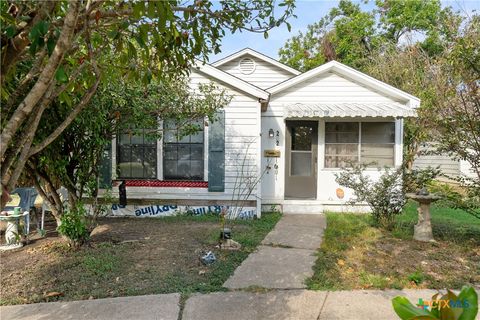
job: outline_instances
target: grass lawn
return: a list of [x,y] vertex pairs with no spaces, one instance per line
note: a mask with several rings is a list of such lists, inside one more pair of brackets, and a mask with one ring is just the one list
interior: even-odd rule
[[434,236],[438,243],[424,243],[413,240],[413,227],[417,219],[416,204],[408,203],[403,214],[399,216],[396,228],[391,232],[371,227],[370,215],[327,213],[327,226],[314,270],[314,276],[306,282],[310,289],[329,290],[404,288],[431,288],[438,289],[445,288],[460,289],[464,284],[480,285],[480,220],[463,211],[434,206],[431,211]]
[[[75,251],[69,250],[57,236],[40,239],[18,251],[1,253],[1,280],[0,285],[1,305],[38,302],[52,300],[69,300],[178,292],[186,294],[194,292],[207,292],[223,290],[222,285],[238,266],[255,248],[281,217],[278,213],[263,214],[261,220],[243,221],[235,221],[232,230],[233,238],[242,244],[242,249],[238,251],[223,251],[216,248],[220,228],[218,218],[213,216],[193,217],[186,216],[144,219],[113,218],[100,220],[100,226],[95,229],[90,244]],[[203,253],[210,250],[215,253],[218,261],[207,267],[200,263],[199,258]],[[58,297],[48,298],[49,293],[59,293]]]

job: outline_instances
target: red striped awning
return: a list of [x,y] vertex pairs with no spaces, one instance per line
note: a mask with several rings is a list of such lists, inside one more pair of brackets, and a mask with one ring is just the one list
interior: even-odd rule
[[[176,188],[174,187],[183,188],[208,188],[208,182],[204,181],[179,181],[147,180],[129,180],[125,179],[126,186],[129,187],[171,187]],[[118,179],[116,184],[117,186],[119,182]]]

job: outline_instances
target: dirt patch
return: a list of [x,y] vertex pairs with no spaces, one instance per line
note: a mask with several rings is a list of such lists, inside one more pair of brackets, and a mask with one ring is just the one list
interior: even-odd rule
[[339,269],[345,282],[354,289],[385,288],[431,288],[435,289],[452,288],[461,288],[464,284],[480,285],[480,249],[474,245],[466,243],[461,245],[453,243],[440,241],[435,243],[424,243],[413,240],[395,238],[381,232],[376,238],[372,239],[366,244],[354,246],[345,252],[345,263]]
[[[99,221],[99,225],[94,231],[89,245],[74,251],[70,250],[59,237],[50,235],[46,238],[35,240],[20,250],[1,253],[1,304],[28,303],[60,299],[70,300],[174,292],[201,292],[221,290],[222,284],[254,247],[275,224],[278,218],[270,219],[244,222],[235,226],[233,233],[240,239],[256,239],[252,242],[244,244],[242,250],[234,252],[225,252],[215,248],[219,231],[219,225],[216,219],[196,219],[189,218],[149,219],[106,218]],[[213,249],[218,261],[212,266],[204,266],[198,258],[205,252]],[[62,294],[48,297],[53,292]]]
[[460,289],[464,285],[480,286],[480,239],[468,236],[471,233],[459,233],[455,227],[443,229],[446,233],[442,236],[437,233],[437,243],[426,243],[413,240],[413,226],[398,228],[392,231],[388,231],[372,227],[367,216],[363,215],[335,214],[327,214],[327,227],[314,269],[314,276],[307,281],[309,288],[325,290],[378,289],[426,288],[439,289]]

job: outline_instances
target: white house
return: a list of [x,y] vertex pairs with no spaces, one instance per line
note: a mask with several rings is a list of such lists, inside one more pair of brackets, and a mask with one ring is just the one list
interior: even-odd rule
[[[114,181],[113,196],[118,196],[118,181],[126,181],[127,207],[113,206],[113,215],[157,216],[169,214],[179,210],[186,210],[193,214],[201,214],[210,211],[218,212],[222,206],[238,205],[240,199],[244,215],[261,215],[261,208],[268,210],[272,205],[286,213],[314,213],[329,210],[343,211],[351,209],[345,205],[352,194],[335,183],[335,175],[347,160],[376,161],[381,165],[400,166],[402,159],[403,118],[413,116],[420,103],[420,99],[333,60],[308,72],[302,73],[251,49],[244,49],[210,65],[200,65],[193,69],[190,77],[193,88],[200,83],[212,81],[227,89],[233,98],[230,104],[221,111],[219,121],[205,124],[201,132],[178,140],[167,131],[175,126],[166,122],[162,124],[166,132],[161,140],[149,141],[140,136],[118,135],[112,144],[110,177]],[[372,168],[371,175],[378,175],[377,168]]]

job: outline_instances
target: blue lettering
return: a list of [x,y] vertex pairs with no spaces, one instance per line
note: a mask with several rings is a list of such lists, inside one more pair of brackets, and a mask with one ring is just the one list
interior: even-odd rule
[[450,300],[449,303],[451,308],[462,308],[462,301],[460,300]]
[[158,214],[163,212],[161,207],[158,205],[156,206],[156,210],[155,214]]
[[135,209],[135,214],[136,216],[140,216],[141,214],[141,210],[137,209],[136,211]]

